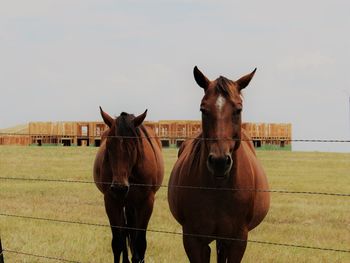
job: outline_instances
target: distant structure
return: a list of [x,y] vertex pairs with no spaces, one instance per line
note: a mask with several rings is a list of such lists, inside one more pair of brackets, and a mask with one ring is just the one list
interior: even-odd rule
[[[28,131],[22,132],[22,134],[0,134],[0,145],[36,145],[40,146],[45,145],[80,146],[99,146],[101,142],[101,135],[108,127],[102,122],[30,122],[28,125]],[[188,138],[194,138],[201,130],[201,121],[179,120],[162,120],[160,121],[147,121],[143,123],[153,130],[161,140],[163,147],[168,147],[172,145],[180,146],[182,142]],[[283,147],[290,145],[292,137],[292,125],[281,123],[277,124],[273,123],[243,123],[242,126],[251,136],[255,147],[259,148],[268,145]]]
[[1,134],[0,132],[0,145],[30,145],[30,143],[31,141],[29,136],[27,135],[21,134],[15,135],[5,134],[7,133]]
[[39,145],[48,144],[57,144],[65,146],[99,146],[100,144],[102,132],[108,128],[103,122],[29,122],[29,131],[30,143]]

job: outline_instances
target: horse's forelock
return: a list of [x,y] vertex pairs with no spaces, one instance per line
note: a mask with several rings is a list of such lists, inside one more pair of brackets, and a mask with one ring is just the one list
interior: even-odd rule
[[126,143],[125,146],[124,150],[126,150],[130,155],[132,151],[136,149],[138,153],[139,156],[142,151],[142,143],[141,138],[142,134],[140,128],[134,126],[133,121],[135,117],[133,114],[129,114],[125,112],[122,112],[118,118],[116,120],[115,135],[120,139],[124,139],[122,143]]
[[216,81],[217,83],[215,87],[215,89],[217,93],[222,95],[227,98],[233,96],[236,91],[237,93],[237,89],[234,89],[235,83],[235,82],[226,78],[222,76],[220,76]]
[[116,120],[116,135],[121,136],[125,136],[132,137],[137,136],[138,133],[132,122],[135,116],[131,114],[125,113],[127,112],[122,112],[118,118]]

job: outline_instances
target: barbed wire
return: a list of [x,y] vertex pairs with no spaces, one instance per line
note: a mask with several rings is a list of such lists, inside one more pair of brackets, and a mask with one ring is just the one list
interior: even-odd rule
[[211,235],[198,234],[188,233],[184,233],[172,231],[161,230],[153,229],[149,229],[130,227],[103,224],[99,223],[95,223],[76,221],[65,220],[40,217],[27,216],[15,214],[0,213],[0,216],[12,217],[17,218],[37,220],[53,222],[62,223],[83,225],[99,227],[108,227],[120,229],[124,230],[143,231],[163,234],[176,235],[182,235],[199,238],[205,238],[217,240],[222,240],[233,241],[254,243],[268,245],[273,245],[278,246],[299,248],[316,250],[346,253],[350,253],[350,249],[341,249],[318,247],[305,245],[282,243],[274,242],[257,240],[247,239],[243,239],[230,237],[226,237]]
[[4,248],[3,251],[5,252],[17,254],[29,256],[40,258],[65,262],[76,263],[80,263],[80,261],[72,260],[70,260],[62,258],[50,256],[46,256],[32,253],[20,251],[18,251],[10,249]]
[[209,138],[194,136],[184,136],[171,134],[169,135],[165,134],[161,134],[156,136],[120,136],[116,135],[110,136],[94,135],[64,134],[40,134],[22,133],[24,134],[16,133],[1,133],[0,131],[0,136],[20,136],[43,137],[50,137],[53,139],[59,138],[64,139],[70,139],[67,137],[92,138],[101,138],[99,137],[108,138],[112,138],[135,139],[144,139],[148,138],[150,139],[154,138],[163,139],[193,140],[215,141],[219,140],[240,141],[270,140],[276,141],[293,142],[307,142],[330,143],[350,143],[350,139],[292,139],[285,136],[249,136],[253,138]]
[[[337,193],[327,192],[305,191],[295,191],[279,189],[262,189],[226,188],[205,187],[195,186],[174,185],[156,184],[149,184],[133,183],[129,183],[129,186],[144,187],[154,187],[171,188],[175,188],[195,190],[206,190],[229,191],[237,191],[260,192],[265,192],[287,194],[293,194],[314,195],[335,196],[346,197],[350,197],[350,193]],[[12,177],[0,177],[0,180],[28,181],[52,182],[63,183],[69,183],[92,184],[111,184],[111,182],[97,182],[93,181],[73,180],[60,179],[38,178],[34,178]]]

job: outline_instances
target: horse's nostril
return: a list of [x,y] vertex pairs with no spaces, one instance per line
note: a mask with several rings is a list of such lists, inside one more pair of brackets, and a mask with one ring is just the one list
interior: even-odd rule
[[126,195],[127,194],[129,190],[129,186],[123,185],[120,190],[123,195]]
[[211,164],[213,164],[214,160],[213,161],[214,157],[213,159],[213,154],[209,154],[208,158],[208,162]]
[[228,173],[231,168],[233,162],[232,158],[230,154],[226,154],[217,156],[214,154],[209,154],[207,158],[207,166],[210,172],[215,174],[217,178],[218,177],[224,177],[224,175]]
[[110,187],[111,192],[112,191],[116,191],[117,190],[117,186],[115,184],[111,184]]
[[228,154],[226,157],[226,165],[229,166],[231,165],[231,160],[232,160],[230,156]]

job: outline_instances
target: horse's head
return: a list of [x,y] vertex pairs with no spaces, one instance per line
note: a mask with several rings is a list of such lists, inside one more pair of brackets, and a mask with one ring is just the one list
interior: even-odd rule
[[120,198],[125,198],[129,190],[129,179],[137,162],[142,147],[140,138],[140,132],[139,127],[145,119],[147,112],[147,110],[142,114],[136,117],[134,115],[123,112],[115,120],[100,108],[101,114],[104,121],[108,126],[109,128],[106,140],[106,158],[112,172],[112,182],[110,186],[110,190],[113,195]]
[[254,75],[256,69],[251,73],[242,77],[236,81],[233,81],[221,76],[212,82],[196,67],[194,69],[194,77],[198,85],[204,89],[205,94],[201,102],[200,109],[202,113],[202,128],[203,138],[205,138],[208,151],[207,164],[208,170],[218,179],[222,179],[227,178],[231,169],[233,164],[232,153],[238,149],[240,145],[241,131],[241,119],[242,103],[241,90],[247,86]]

